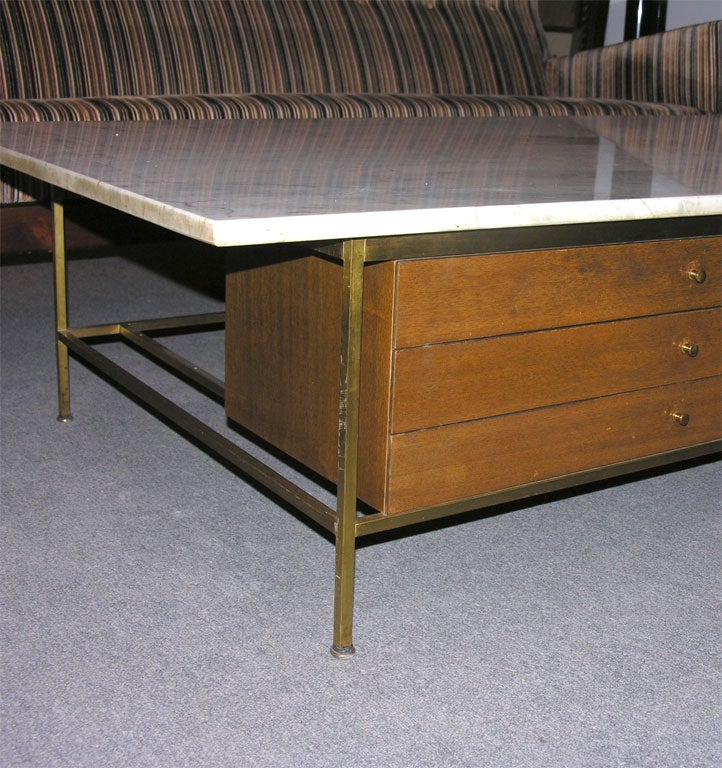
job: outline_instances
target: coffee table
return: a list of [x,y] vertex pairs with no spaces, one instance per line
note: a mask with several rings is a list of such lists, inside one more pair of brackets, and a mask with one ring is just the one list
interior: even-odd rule
[[[30,124],[1,127],[0,162],[52,185],[54,218],[59,420],[70,420],[69,350],[207,447],[336,535],[333,654],[342,658],[353,654],[352,628],[356,539],[362,536],[720,451],[720,275],[722,188],[719,116],[685,117],[249,121]],[[227,310],[225,314],[149,319],[73,328],[68,321],[64,233],[65,194],[81,195],[194,239],[227,249]],[[92,341],[118,337],[224,402],[228,418],[336,485],[336,506],[324,503],[295,481],[206,425],[102,354]],[[159,343],[153,332],[221,325],[226,325],[226,382],[220,381]]]

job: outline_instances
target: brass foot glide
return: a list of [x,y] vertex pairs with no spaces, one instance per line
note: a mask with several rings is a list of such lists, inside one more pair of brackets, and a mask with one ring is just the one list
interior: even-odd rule
[[340,648],[335,645],[331,645],[331,654],[335,657],[340,659],[344,659],[352,657],[356,652],[356,651],[353,645],[341,648]]

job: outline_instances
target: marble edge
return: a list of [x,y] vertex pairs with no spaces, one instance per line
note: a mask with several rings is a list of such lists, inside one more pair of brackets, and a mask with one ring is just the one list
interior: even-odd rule
[[563,225],[722,215],[722,194],[679,197],[520,204],[454,208],[404,210],[231,220],[213,222],[213,245],[224,246],[353,239],[525,227]]
[[0,146],[0,163],[68,192],[73,193],[137,217],[149,222],[209,244],[215,244],[213,231],[215,222],[202,216],[185,211],[125,189],[29,156],[19,152]]
[[0,146],[0,163],[63,189],[138,217],[146,221],[206,243],[221,247],[406,235],[508,228],[715,215],[722,215],[722,195],[688,195],[677,197],[532,203],[321,214],[220,220],[204,217],[110,184]]

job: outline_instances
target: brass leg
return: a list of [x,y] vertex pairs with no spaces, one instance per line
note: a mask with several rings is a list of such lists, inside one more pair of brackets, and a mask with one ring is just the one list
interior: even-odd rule
[[[68,314],[66,268],[64,216],[64,208],[62,199],[54,194],[52,204],[53,226],[53,247],[56,331],[65,330],[68,326]],[[68,347],[56,338],[58,401],[58,421],[63,422],[73,421],[70,406],[69,363]]]
[[365,241],[353,241],[343,245],[343,299],[341,376],[339,410],[338,495],[337,504],[334,633],[331,653],[338,658],[347,658],[355,653],[352,636],[355,566],[355,532],[357,501],[357,482],[361,336]]

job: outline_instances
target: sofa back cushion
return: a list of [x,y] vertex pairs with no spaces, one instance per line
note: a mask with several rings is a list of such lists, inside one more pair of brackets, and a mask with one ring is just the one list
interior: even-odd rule
[[512,94],[543,95],[545,40],[533,0],[0,0],[0,98],[31,98],[266,93]]

